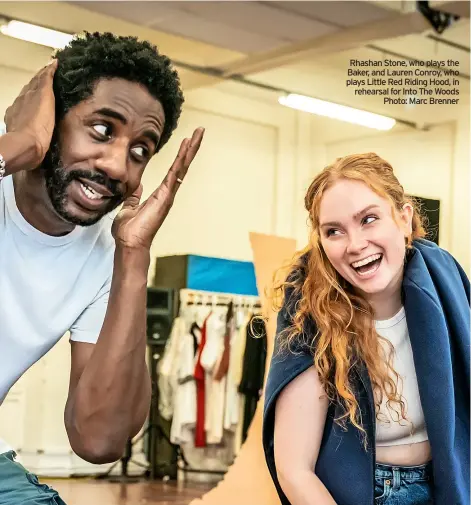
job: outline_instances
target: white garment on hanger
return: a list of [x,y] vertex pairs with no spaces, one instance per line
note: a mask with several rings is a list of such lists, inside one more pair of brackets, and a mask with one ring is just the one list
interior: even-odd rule
[[242,310],[238,309],[235,316],[232,321],[231,330],[230,347],[229,364],[226,381],[226,397],[224,417],[224,429],[235,433],[239,422],[240,395],[238,392],[238,385],[234,379],[235,374],[233,369],[237,369],[240,365],[238,355],[235,351],[240,347],[241,331],[237,324],[241,319],[237,316]]
[[208,445],[221,443],[223,436],[224,409],[225,399],[225,389],[226,379],[224,378],[220,381],[214,381],[213,376],[214,368],[224,350],[224,337],[226,329],[226,321],[227,307],[215,307],[206,324],[206,344],[201,357],[201,363],[205,371],[205,421],[206,441]]
[[181,338],[181,344],[179,353],[178,382],[175,393],[174,404],[174,411],[171,428],[170,439],[172,443],[180,445],[194,442],[194,431],[196,424],[196,385],[193,377],[195,362],[193,337],[187,330]]
[[157,370],[158,376],[159,402],[159,412],[164,419],[169,420],[172,418],[174,411],[174,402],[178,385],[178,375],[180,363],[180,353],[181,341],[184,337],[186,330],[186,325],[185,320],[181,317],[176,317],[173,323],[171,332]]
[[252,313],[245,312],[243,321],[238,330],[239,335],[234,344],[233,352],[231,356],[233,360],[233,363],[231,369],[231,380],[235,383],[238,388],[242,378],[243,366],[243,362],[246,344],[247,326],[252,318]]

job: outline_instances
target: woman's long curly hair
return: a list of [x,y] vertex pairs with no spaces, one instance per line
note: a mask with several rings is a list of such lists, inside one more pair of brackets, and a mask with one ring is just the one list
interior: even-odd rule
[[[352,286],[340,276],[329,261],[321,244],[319,228],[319,206],[325,191],[341,178],[362,181],[377,194],[389,200],[395,220],[399,223],[397,216],[406,203],[413,206],[412,234],[405,237],[405,252],[412,247],[412,241],[426,235],[416,203],[404,194],[404,190],[394,174],[391,165],[374,153],[367,153],[339,158],[320,173],[311,184],[305,197],[305,207],[309,214],[311,229],[311,237],[309,246],[297,254],[289,267],[290,275],[275,286],[275,299],[288,301],[287,297],[295,301],[291,315],[291,325],[277,336],[278,352],[291,351],[299,346],[300,341],[309,347],[313,356],[314,364],[328,398],[340,405],[342,414],[335,419],[336,423],[345,429],[347,419],[366,436],[361,420],[358,403],[355,396],[350,373],[354,365],[363,362],[368,371],[375,394],[376,409],[378,413],[384,394],[388,397],[387,406],[397,414],[397,420],[406,419],[404,402],[398,393],[399,376],[392,367],[393,348],[390,343],[378,335],[375,329],[373,308],[365,299],[353,291]],[[317,331],[315,335],[307,333],[305,328],[313,328],[313,323]],[[385,342],[390,351],[386,353],[379,341]]]

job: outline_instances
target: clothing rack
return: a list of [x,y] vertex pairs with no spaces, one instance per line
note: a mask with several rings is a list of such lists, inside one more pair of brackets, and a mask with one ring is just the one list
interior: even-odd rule
[[[231,304],[233,308],[246,308],[254,310],[261,310],[262,307],[258,296],[205,291],[185,288],[179,290],[179,300],[178,313],[181,306],[190,306],[194,305],[201,306],[227,306]],[[184,473],[195,473],[219,475],[224,475],[227,471],[219,470],[214,470],[191,467],[185,457],[182,447],[178,446],[178,452],[180,459],[177,464],[178,470]]]

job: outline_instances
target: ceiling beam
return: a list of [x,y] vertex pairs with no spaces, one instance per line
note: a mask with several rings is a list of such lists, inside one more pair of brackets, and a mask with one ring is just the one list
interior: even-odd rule
[[[244,75],[266,71],[304,59],[309,58],[316,54],[324,54],[334,53],[356,48],[378,40],[387,39],[413,34],[422,33],[431,28],[429,23],[419,11],[400,15],[394,15],[374,23],[369,22],[349,28],[342,29],[334,33],[291,44],[265,52],[252,55],[228,64],[222,67],[224,77],[229,77],[235,75]],[[457,9],[464,10],[462,5],[469,2],[451,1],[446,3],[446,9]]]
[[172,63],[178,68],[178,72],[183,90],[184,92],[204,87],[213,86],[222,82],[225,80],[218,77],[210,72],[206,72],[204,68],[197,69],[196,71],[194,65],[186,65],[183,63],[172,59]]

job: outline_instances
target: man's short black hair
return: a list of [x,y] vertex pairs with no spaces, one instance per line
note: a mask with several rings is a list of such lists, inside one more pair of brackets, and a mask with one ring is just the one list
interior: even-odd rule
[[58,60],[58,66],[54,79],[54,91],[56,99],[56,120],[57,124],[70,109],[93,94],[95,84],[101,79],[121,78],[144,85],[152,96],[162,103],[165,116],[165,123],[158,149],[166,143],[177,125],[184,99],[177,72],[172,68],[170,59],[159,53],[157,48],[146,41],[140,41],[135,37],[117,36],[111,33],[90,33],[86,32],[83,37],[74,38],[65,48],[58,51],[55,56]]

